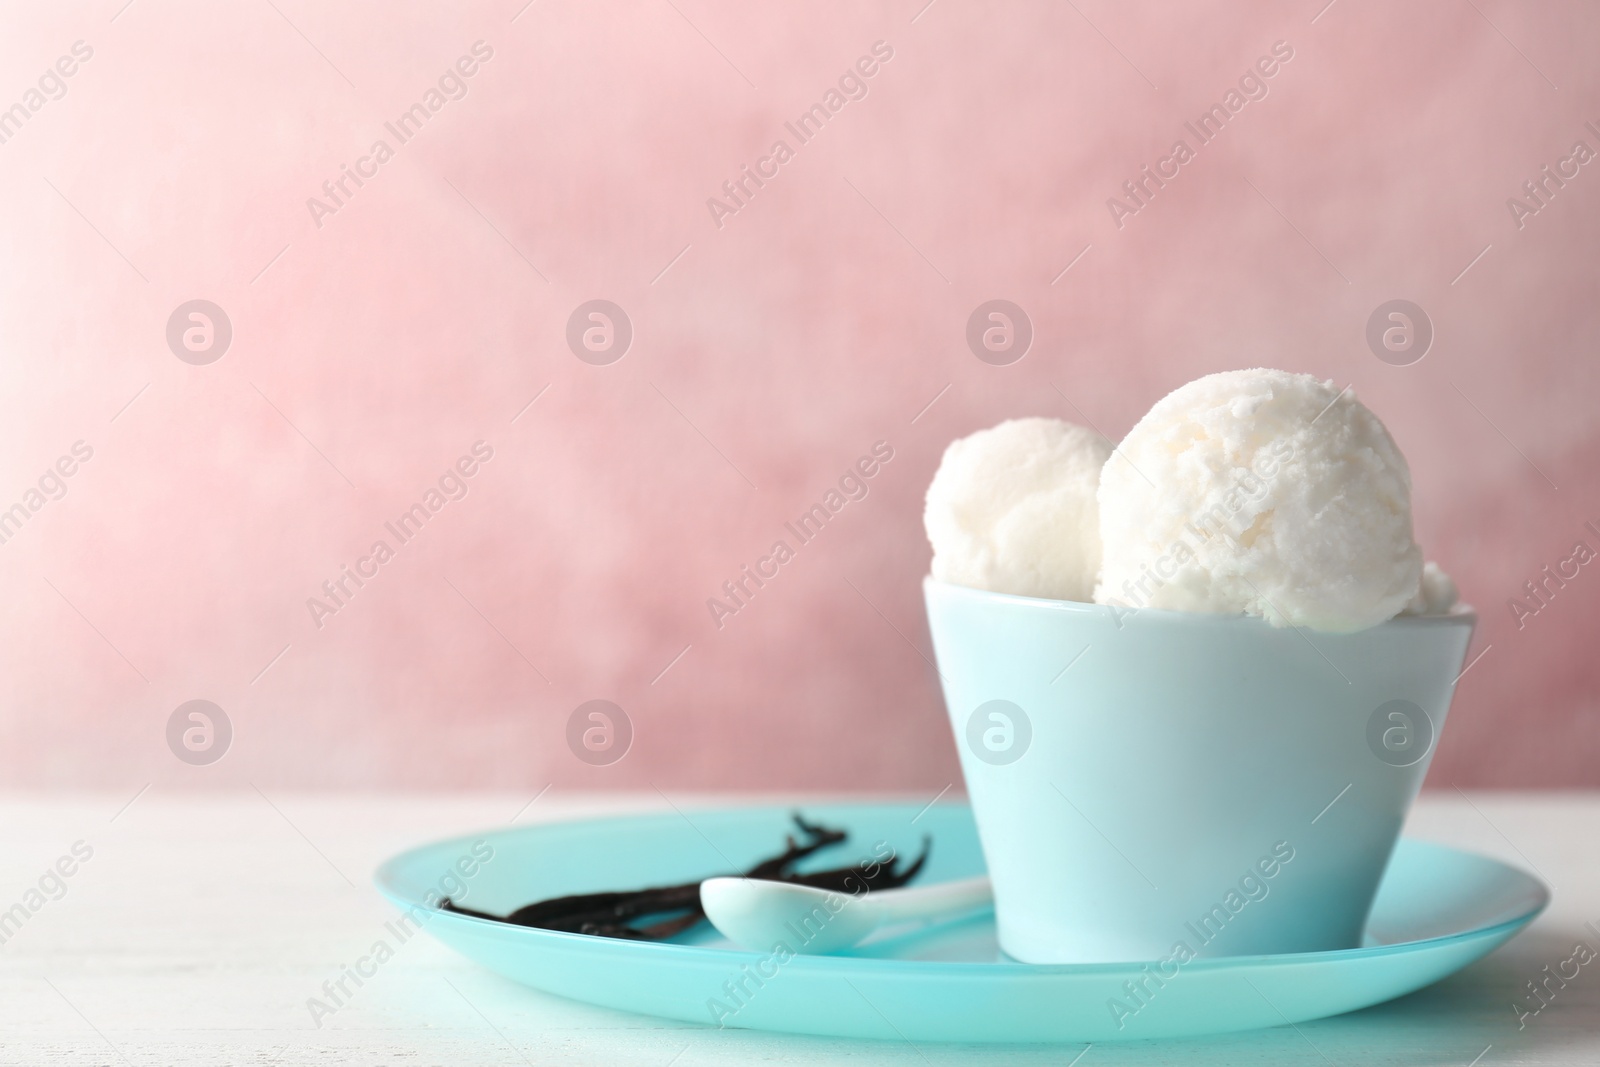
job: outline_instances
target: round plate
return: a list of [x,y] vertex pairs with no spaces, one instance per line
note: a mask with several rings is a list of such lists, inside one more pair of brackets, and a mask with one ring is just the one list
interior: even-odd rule
[[[423,846],[388,860],[374,876],[381,891],[454,949],[496,972],[546,992],[613,1008],[711,1025],[849,1037],[959,1042],[1077,1042],[1186,1036],[1280,1025],[1347,1012],[1415,991],[1477,960],[1510,938],[1542,910],[1550,896],[1537,878],[1488,858],[1421,841],[1401,840],[1381,885],[1361,949],[1191,961],[1164,978],[1150,963],[1031,965],[1008,960],[998,949],[991,913],[919,931],[883,934],[847,956],[804,956],[739,950],[705,924],[669,943],[643,943],[523,928],[438,911],[431,903],[447,892],[463,905],[497,914],[551,896],[685,882],[734,871],[781,850],[794,808],[752,808],[609,818],[504,829]],[[913,856],[927,834],[934,844],[922,884],[982,874],[985,866],[970,811],[963,805],[852,804],[804,806],[807,819],[850,831],[850,841],[812,856],[808,868],[840,866],[881,853],[880,842]]]

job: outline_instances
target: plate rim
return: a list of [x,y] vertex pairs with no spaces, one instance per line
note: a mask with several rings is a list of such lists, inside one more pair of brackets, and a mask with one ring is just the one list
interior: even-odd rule
[[[405,909],[427,908],[431,918],[444,917],[451,921],[560,948],[651,958],[651,953],[684,961],[748,963],[765,958],[766,953],[740,948],[716,948],[671,942],[636,941],[528,927],[446,911],[400,893],[391,883],[397,869],[418,853],[510,833],[535,834],[557,828],[671,819],[674,813],[649,811],[585,817],[499,828],[420,843],[384,859],[371,874],[374,885],[385,898]],[[1431,937],[1371,946],[1277,954],[1260,954],[1194,959],[1184,970],[1209,971],[1315,964],[1323,967],[1431,950],[1513,934],[1543,912],[1553,898],[1548,884],[1532,873],[1494,856],[1420,838],[1403,837],[1397,841],[1396,856],[1401,845],[1468,857],[1518,875],[1533,893],[1533,902],[1516,915],[1493,924]],[[1147,965],[1150,960],[1033,964],[1007,959],[992,962],[888,959],[864,956],[795,954],[784,966],[824,974],[842,969],[891,975],[897,972],[989,975],[995,978],[1074,976],[1099,973],[1114,974]],[[675,813],[685,817],[691,814],[790,814],[799,809],[912,807],[914,803],[886,800],[841,800],[802,805],[772,805],[757,807],[705,806]],[[971,811],[967,802],[944,801],[937,808]]]

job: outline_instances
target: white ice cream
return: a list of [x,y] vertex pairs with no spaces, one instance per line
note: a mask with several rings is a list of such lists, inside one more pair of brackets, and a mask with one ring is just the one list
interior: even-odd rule
[[1111,444],[1094,432],[1060,420],[1038,417],[1010,420],[950,443],[928,490],[924,521],[933,550],[932,575],[937,580],[1005,593],[1046,598],[1089,601],[1100,564],[1100,535],[1096,501],[1101,469],[1112,450]]
[[1430,561],[1424,565],[1418,591],[1401,614],[1412,615],[1434,615],[1447,613],[1457,604],[1459,597],[1458,587],[1452,578],[1441,569],[1437,563]]
[[1392,618],[1419,594],[1423,558],[1412,536],[1409,467],[1380,420],[1350,393],[1308,376],[1263,368],[1211,374],[1181,387],[1157,403],[1118,446],[1122,461],[1105,464],[1098,492],[1103,569],[1094,600],[1128,607],[1258,615],[1278,626],[1293,625],[1328,631],[1355,631]]

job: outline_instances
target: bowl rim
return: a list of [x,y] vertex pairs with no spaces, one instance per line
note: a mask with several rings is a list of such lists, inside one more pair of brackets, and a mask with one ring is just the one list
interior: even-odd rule
[[1301,626],[1293,627],[1274,627],[1264,618],[1241,613],[1233,614],[1198,612],[1156,608],[1135,608],[1119,609],[1115,606],[1088,602],[1036,597],[998,592],[937,579],[930,574],[923,577],[924,596],[937,595],[1016,606],[1020,608],[1105,617],[1137,617],[1179,625],[1200,626],[1264,627],[1271,630],[1298,629],[1332,637],[1362,634],[1382,628],[1460,626],[1476,626],[1479,614],[1470,604],[1458,603],[1445,613],[1426,615],[1397,615],[1387,620],[1353,631],[1330,631]]

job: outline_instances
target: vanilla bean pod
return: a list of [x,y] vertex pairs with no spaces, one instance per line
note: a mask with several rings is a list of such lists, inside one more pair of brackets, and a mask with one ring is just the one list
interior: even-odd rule
[[[503,918],[460,907],[447,898],[440,907],[460,913],[527,926],[571,932],[600,933],[605,936],[638,937],[622,920],[641,916],[687,910],[699,918],[699,881],[669,886],[564,896],[525,905]],[[757,864],[744,873],[746,877],[779,879],[793,864],[820,849],[845,841],[846,833],[806,822],[798,813],[793,817],[797,827],[809,838],[804,844],[797,843],[793,835],[787,835],[785,851]]]
[[[503,917],[459,906],[447,898],[439,904],[442,909],[474,917],[538,928],[633,940],[664,940],[691,928],[704,918],[699,899],[699,881],[637,890],[569,895],[528,904]],[[927,858],[929,843],[925,837],[922,854],[902,870],[896,857],[888,863],[866,863],[800,875],[792,872],[793,865],[821,849],[846,841],[846,832],[807,822],[800,814],[793,815],[796,826],[807,839],[803,844],[788,834],[783,852],[760,862],[743,872],[743,877],[792,882],[850,894],[903,885],[920,872]],[[643,927],[630,925],[628,920],[653,915],[673,916]]]

